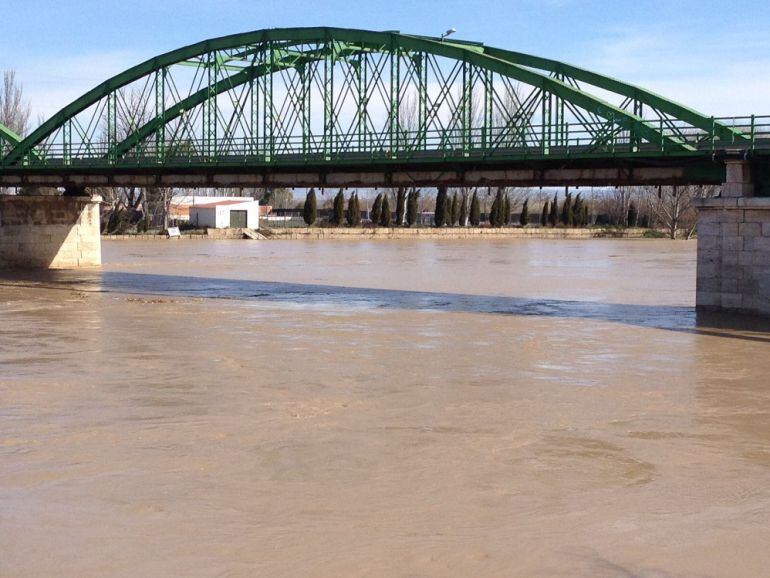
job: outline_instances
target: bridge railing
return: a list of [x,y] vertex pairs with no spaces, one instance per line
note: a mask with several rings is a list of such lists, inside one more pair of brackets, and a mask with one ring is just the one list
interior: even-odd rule
[[730,138],[718,138],[716,130],[704,131],[674,120],[649,120],[646,124],[668,139],[655,144],[610,123],[590,123],[554,125],[521,124],[512,126],[413,131],[406,130],[341,134],[275,134],[271,136],[227,136],[213,141],[209,139],[187,139],[183,141],[165,141],[154,136],[120,156],[114,154],[116,143],[107,141],[55,142],[38,146],[35,157],[25,160],[29,167],[141,167],[156,165],[180,166],[208,164],[298,164],[331,162],[406,161],[427,161],[469,158],[497,160],[510,160],[552,157],[627,155],[664,155],[672,152],[671,142],[687,145],[693,153],[733,148],[770,151],[770,116],[714,118],[714,124],[721,123],[735,130]]

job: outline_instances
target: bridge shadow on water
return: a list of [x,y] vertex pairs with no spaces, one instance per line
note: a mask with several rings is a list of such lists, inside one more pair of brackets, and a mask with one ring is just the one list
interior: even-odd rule
[[716,313],[697,313],[694,307],[670,305],[650,305],[607,303],[592,301],[562,300],[368,288],[312,284],[108,271],[51,271],[28,273],[3,273],[0,277],[0,286],[8,286],[104,293],[125,293],[137,295],[242,300],[302,307],[323,307],[344,310],[358,309],[438,311],[526,317],[580,319],[623,324],[633,326],[770,343],[770,320],[751,316]]

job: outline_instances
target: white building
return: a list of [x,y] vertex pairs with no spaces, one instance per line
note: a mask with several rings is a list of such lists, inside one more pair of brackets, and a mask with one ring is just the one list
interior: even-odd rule
[[218,229],[229,228],[242,228],[259,229],[259,202],[251,199],[242,199],[240,200],[219,200],[189,207],[190,223],[201,228],[205,227]]

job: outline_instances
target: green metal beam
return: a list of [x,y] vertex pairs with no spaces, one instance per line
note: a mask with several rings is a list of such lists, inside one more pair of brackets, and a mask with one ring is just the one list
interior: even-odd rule
[[[230,50],[245,46],[259,46],[274,42],[321,43],[333,41],[360,46],[370,46],[387,52],[393,46],[402,51],[422,51],[456,60],[464,61],[541,89],[609,121],[667,150],[687,150],[692,148],[676,139],[660,133],[638,116],[548,76],[512,62],[513,58],[502,51],[492,54],[489,49],[474,43],[443,42],[439,39],[431,39],[394,33],[332,28],[289,28],[258,31],[232,35],[209,40],[178,49],[146,61],[104,82],[58,112],[14,148],[4,160],[6,164],[20,163],[38,145],[54,133],[70,119],[115,91],[158,70],[221,50]],[[695,120],[702,121],[702,117],[691,111]],[[651,100],[651,92],[644,97]]]
[[[610,104],[580,92],[564,83],[514,65],[508,66],[502,63],[503,73],[527,83],[550,91],[582,107],[587,107],[603,118],[611,119],[625,128],[631,127],[652,142],[660,146],[667,145],[675,150],[685,150],[689,148],[673,138],[664,136],[647,126],[642,119]],[[166,123],[178,118],[183,112],[205,102],[207,98],[220,94],[248,82],[257,77],[270,73],[269,67],[251,67],[246,69],[238,68],[239,72],[217,83],[211,91],[207,87],[176,104],[165,112],[164,117]],[[284,49],[276,49],[274,54],[280,58],[273,72],[294,67],[312,60],[321,60],[324,56],[322,50],[303,53]],[[118,158],[164,125],[163,119],[155,118],[133,133],[114,148],[114,158]],[[488,59],[474,44],[468,51],[465,46],[459,46],[463,53],[469,52],[475,55],[475,60],[468,54],[468,61],[477,60],[476,64],[488,70],[500,72],[501,64],[497,59]],[[457,47],[459,45],[415,37],[418,42],[429,42],[431,46],[421,48],[430,53],[446,47]],[[344,51],[349,54],[372,51],[376,43],[360,42]]]
[[13,146],[15,146],[22,142],[22,138],[16,133],[7,127],[0,123],[0,139]]
[[720,138],[728,140],[749,140],[748,136],[743,133],[691,108],[661,96],[643,88],[591,71],[566,63],[523,53],[490,47],[484,47],[483,53],[516,64],[568,76],[601,89],[636,100],[642,103],[674,117],[709,133],[713,130]]
[[[189,96],[166,110],[129,135],[112,149],[109,154],[110,158],[119,158],[151,135],[189,110],[203,103],[208,99],[219,95],[249,82],[257,78],[283,70],[290,69],[315,60],[322,60],[326,55],[321,51],[315,51],[303,52],[280,49],[272,52],[281,58],[275,60],[274,65],[266,64],[244,68],[238,68],[239,72],[217,82],[212,89],[208,86]],[[343,57],[348,53],[353,53],[359,51],[357,47],[348,49],[337,54],[338,57]]]

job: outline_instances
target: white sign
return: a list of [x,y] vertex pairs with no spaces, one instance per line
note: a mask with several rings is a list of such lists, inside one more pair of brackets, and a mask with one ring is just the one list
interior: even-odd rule
[[180,229],[177,227],[169,227],[167,230],[167,234],[168,238],[180,238],[181,236]]

